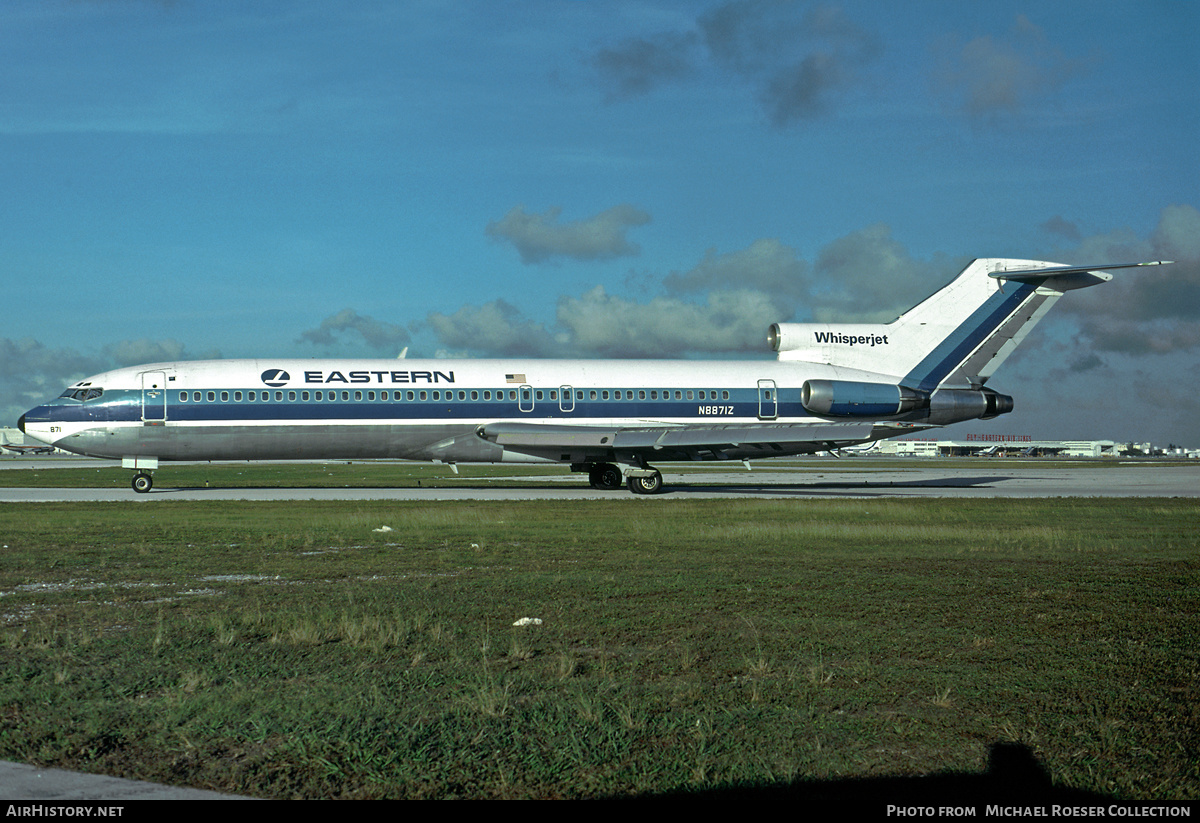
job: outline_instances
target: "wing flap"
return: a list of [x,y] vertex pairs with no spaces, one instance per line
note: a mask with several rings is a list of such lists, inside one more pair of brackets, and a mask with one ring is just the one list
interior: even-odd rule
[[572,447],[590,447],[611,448],[619,429],[599,426],[569,426],[516,423],[497,423],[479,427],[478,434],[482,437],[504,447],[538,447],[549,448]]
[[581,450],[597,454],[605,452],[669,459],[686,459],[739,458],[767,451],[781,455],[820,451],[872,439],[872,422],[831,423],[822,421],[814,424],[730,424],[627,427],[542,425],[533,423],[497,423],[481,426],[478,432],[481,437],[514,451],[531,454]]

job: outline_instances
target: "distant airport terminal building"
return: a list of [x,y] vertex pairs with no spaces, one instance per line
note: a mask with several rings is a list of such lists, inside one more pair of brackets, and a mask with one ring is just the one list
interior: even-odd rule
[[882,441],[877,453],[901,456],[1048,456],[1083,457],[1116,457],[1128,452],[1126,444],[1119,444],[1110,440],[1066,441],[1037,440],[1018,436],[996,441],[985,440],[983,435],[961,440],[905,439]]
[[1037,440],[1025,435],[969,435],[961,440],[941,440],[921,437],[880,441],[878,447],[871,454],[915,457],[978,456],[1017,457],[1052,456],[1082,458],[1094,458],[1132,456],[1162,456],[1193,459],[1200,458],[1200,450],[1175,447],[1161,448],[1148,443],[1117,442],[1109,440]]

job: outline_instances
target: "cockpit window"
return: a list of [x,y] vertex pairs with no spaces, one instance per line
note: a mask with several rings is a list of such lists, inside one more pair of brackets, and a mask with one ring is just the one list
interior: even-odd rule
[[103,395],[103,389],[98,387],[87,387],[85,388],[71,388],[66,390],[60,397],[73,399],[79,401],[86,401],[98,398]]

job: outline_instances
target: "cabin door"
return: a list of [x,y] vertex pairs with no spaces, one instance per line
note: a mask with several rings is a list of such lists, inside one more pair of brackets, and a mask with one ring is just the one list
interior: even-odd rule
[[141,373],[142,411],[142,421],[148,425],[160,425],[165,422],[167,416],[166,409],[166,376],[164,372],[152,371]]
[[769,379],[759,379],[758,384],[758,418],[764,420],[772,420],[777,418],[778,410],[777,389],[774,381]]

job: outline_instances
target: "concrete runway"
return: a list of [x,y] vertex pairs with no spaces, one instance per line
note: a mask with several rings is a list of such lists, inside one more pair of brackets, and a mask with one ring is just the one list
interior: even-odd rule
[[[1010,462],[995,464],[980,458],[978,467],[941,468],[935,459],[923,464],[906,463],[894,469],[856,465],[853,460],[776,468],[761,464],[751,472],[726,466],[690,467],[685,475],[663,466],[665,491],[657,499],[930,498],[1145,497],[1200,497],[1200,461],[1195,465],[1161,465],[1150,462],[1087,461],[1065,466],[1032,460],[1015,467]],[[170,466],[159,470],[153,491],[140,495],[129,489],[56,489],[0,488],[0,502],[153,502],[167,500],[603,500],[638,497],[626,491],[598,491],[589,487],[582,475],[561,475],[470,478],[470,467],[464,467],[455,488],[403,487],[357,488],[172,488]],[[4,460],[0,468],[28,468],[26,460]],[[54,467],[71,467],[72,460],[55,460]]]

